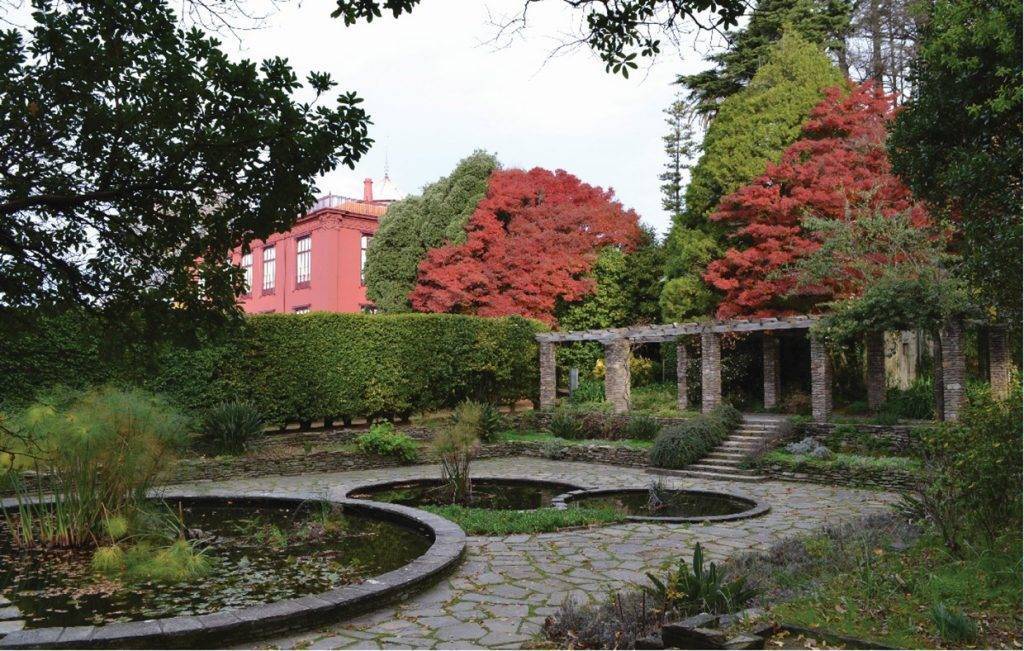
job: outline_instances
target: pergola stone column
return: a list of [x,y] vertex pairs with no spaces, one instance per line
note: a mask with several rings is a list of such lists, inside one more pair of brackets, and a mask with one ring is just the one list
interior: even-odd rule
[[942,369],[942,349],[939,332],[935,330],[932,334],[933,376],[933,392],[936,418],[943,421],[944,407],[944,381]]
[[701,334],[701,388],[702,400],[701,407],[702,413],[707,413],[721,403],[722,396],[721,387],[721,352],[720,335],[709,330],[704,330]]
[[553,409],[556,402],[556,391],[557,387],[555,343],[550,341],[540,341],[539,346],[540,392],[540,409]]
[[810,338],[811,393],[812,418],[815,423],[823,423],[829,420],[832,410],[832,372],[831,363],[826,346],[822,340],[812,334]]
[[779,359],[780,355],[780,341],[772,332],[765,331],[762,337],[763,357],[763,402],[766,409],[778,407],[781,391],[781,379]]
[[989,379],[992,392],[995,397],[1002,399],[1006,398],[1009,393],[1010,376],[1011,368],[1009,352],[1007,328],[1003,325],[995,325],[988,329],[987,341],[989,364]]
[[942,398],[940,416],[942,420],[953,421],[958,419],[960,408],[964,400],[965,380],[964,327],[962,320],[950,319],[943,326],[940,332]]
[[867,379],[866,377],[868,405],[871,410],[877,412],[884,404],[886,393],[885,348],[885,337],[883,332],[870,332],[865,336],[866,362]]
[[688,392],[687,375],[689,363],[689,355],[687,345],[681,341],[676,344],[677,370],[677,407],[679,411],[685,411],[689,408],[688,399]]
[[605,398],[612,406],[614,413],[624,413],[628,411],[630,406],[631,382],[629,362],[630,354],[630,343],[628,339],[622,338],[605,343],[604,348],[605,374]]

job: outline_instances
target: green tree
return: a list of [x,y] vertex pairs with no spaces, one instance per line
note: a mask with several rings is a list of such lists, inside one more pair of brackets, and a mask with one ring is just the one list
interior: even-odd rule
[[[593,294],[580,301],[562,306],[558,315],[559,327],[563,330],[577,330],[618,327],[644,323],[656,323],[660,321],[660,310],[658,302],[662,289],[663,250],[650,228],[642,227],[643,237],[634,250],[628,254],[615,247],[606,247],[599,254],[594,264],[592,274],[596,284]],[[588,372],[602,353],[600,345],[592,342],[576,345],[559,347],[559,363],[564,368],[574,366]]]
[[709,221],[708,217],[721,198],[761,174],[769,161],[777,161],[784,148],[797,139],[801,126],[813,107],[823,99],[825,89],[843,82],[843,75],[828,59],[820,47],[788,31],[778,42],[770,47],[767,62],[760,68],[746,87],[724,100],[709,125],[703,144],[703,154],[693,170],[685,195],[685,210],[675,219],[666,241],[666,287],[661,302],[664,319],[679,320],[708,313],[714,305],[713,295],[701,279],[705,266],[723,252],[727,226]]
[[[234,62],[202,31],[178,28],[176,15],[160,0],[142,0],[122,6],[96,2],[33,0],[32,29],[0,31],[0,259],[0,303],[13,306],[82,305],[118,316],[119,323],[144,315],[149,323],[178,323],[191,328],[203,320],[237,312],[235,300],[243,285],[242,273],[225,260],[229,249],[288,228],[314,199],[315,178],[341,164],[352,166],[369,147],[367,116],[353,93],[341,93],[335,107],[294,101],[303,86],[284,59]],[[326,74],[311,73],[307,81],[318,99],[334,85]]]
[[486,192],[488,179],[493,171],[499,167],[496,157],[483,151],[476,151],[458,164],[452,173],[425,187],[423,193],[397,202],[390,207],[368,249],[365,274],[368,296],[379,309],[388,312],[411,311],[408,295],[415,285],[418,266],[428,250],[449,242],[458,243],[465,241],[464,226]]
[[679,95],[668,108],[663,111],[666,116],[665,120],[669,131],[662,137],[666,159],[663,173],[658,177],[663,183],[660,187],[662,195],[662,207],[675,219],[681,216],[684,206],[684,175],[691,167],[690,162],[696,151],[696,144],[694,140],[693,125],[694,118],[692,108],[683,96]]
[[938,0],[924,29],[915,71],[916,92],[894,122],[889,144],[893,166],[917,195],[928,202],[933,215],[948,220],[957,232],[967,277],[1004,319],[1021,323],[1022,268],[1021,210],[1022,198],[1021,154],[1022,150],[1022,59],[1021,4],[1013,0]]

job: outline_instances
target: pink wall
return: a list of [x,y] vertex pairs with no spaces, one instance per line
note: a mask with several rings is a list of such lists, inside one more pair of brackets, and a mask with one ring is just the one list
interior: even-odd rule
[[[377,231],[379,215],[358,213],[334,208],[325,208],[307,215],[286,233],[272,235],[266,242],[254,241],[251,245],[253,267],[251,293],[239,297],[239,302],[246,313],[291,312],[308,307],[309,311],[356,312],[363,310],[367,303],[365,288],[360,279],[361,239],[363,235],[372,235]],[[296,278],[297,265],[296,256],[297,240],[306,235],[311,237],[311,271],[309,284],[297,285]],[[269,246],[274,246],[276,255],[274,288],[270,291],[263,291],[263,250]],[[236,264],[241,264],[242,254],[240,250],[234,250],[232,258]],[[365,211],[383,213],[384,207],[366,206]]]

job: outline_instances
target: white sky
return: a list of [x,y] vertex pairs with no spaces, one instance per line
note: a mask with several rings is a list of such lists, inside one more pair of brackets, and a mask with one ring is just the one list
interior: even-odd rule
[[690,37],[684,50],[664,52],[652,67],[635,71],[629,80],[607,72],[590,49],[581,48],[545,62],[549,54],[575,24],[570,11],[557,1],[531,7],[531,28],[501,49],[492,42],[497,32],[494,21],[521,8],[523,0],[426,0],[413,13],[346,28],[341,20],[330,18],[331,0],[307,0],[302,4],[283,4],[262,29],[240,33],[240,40],[223,34],[224,49],[250,59],[285,56],[303,79],[309,70],[329,72],[343,90],[357,90],[373,120],[371,135],[377,142],[353,172],[343,167],[327,175],[319,184],[323,192],[361,196],[363,177],[382,178],[387,157],[392,182],[410,194],[449,172],[459,160],[478,147],[496,153],[504,166],[562,168],[591,184],[614,188],[619,199],[662,233],[669,228],[669,216],[661,210],[658,178],[664,161],[661,138],[665,130],[662,111],[672,100],[677,88],[671,84],[677,74],[703,69],[702,57],[707,48]]

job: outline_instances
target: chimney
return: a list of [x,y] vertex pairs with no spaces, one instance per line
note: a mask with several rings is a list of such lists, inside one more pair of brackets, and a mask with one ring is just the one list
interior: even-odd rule
[[371,178],[364,178],[364,185],[363,200],[366,202],[373,202],[373,182]]

